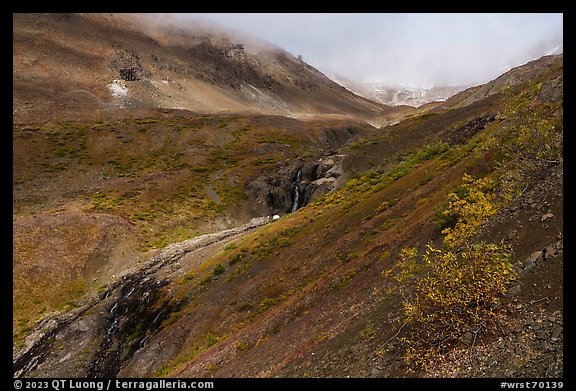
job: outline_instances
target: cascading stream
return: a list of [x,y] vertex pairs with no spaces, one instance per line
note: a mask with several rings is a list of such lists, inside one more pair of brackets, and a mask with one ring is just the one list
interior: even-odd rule
[[298,186],[298,182],[300,181],[302,175],[302,171],[300,168],[297,173],[296,178],[293,184],[293,201],[292,205],[290,209],[290,213],[294,212],[299,208],[300,204],[300,190]]
[[[206,235],[166,247],[163,251],[149,259],[146,265],[115,282],[111,282],[106,292],[102,292],[98,301],[86,303],[78,312],[53,317],[38,326],[42,333],[14,358],[13,369],[15,377],[34,376],[40,365],[46,370],[59,373],[61,358],[78,356],[82,363],[82,368],[77,368],[86,378],[115,377],[124,362],[130,359],[138,349],[142,348],[148,340],[161,326],[163,321],[172,313],[179,310],[180,302],[166,302],[163,287],[169,283],[169,279],[158,280],[155,276],[156,272],[166,266],[171,266],[184,255],[192,251],[199,250],[230,237],[248,232],[269,222],[269,216],[252,220],[246,225]],[[54,354],[54,340],[72,338],[80,341],[80,345],[67,344],[62,348],[68,354],[58,356]],[[94,353],[85,358],[85,351],[76,349],[87,340],[94,349]],[[90,319],[92,329],[89,336],[77,330],[84,329],[86,319]]]

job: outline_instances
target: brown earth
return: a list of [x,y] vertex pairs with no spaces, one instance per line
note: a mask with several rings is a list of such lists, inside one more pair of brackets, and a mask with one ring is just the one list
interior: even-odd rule
[[[462,341],[421,371],[405,363],[402,337],[413,328],[404,325],[401,293],[387,290],[391,283],[383,273],[395,266],[401,249],[442,242],[434,214],[444,208],[447,194],[461,184],[464,173],[487,177],[498,167],[500,156],[486,141],[509,122],[501,115],[508,104],[499,87],[512,84],[519,94],[533,79],[544,84],[534,108],[561,126],[562,56],[529,64],[529,77],[502,76],[507,82],[467,92],[445,107],[435,106],[410,118],[342,91],[315,71],[277,49],[260,52],[248,43],[241,48],[227,37],[186,32],[179,34],[160,29],[143,36],[135,20],[120,24],[116,15],[15,15],[14,53],[13,204],[14,248],[14,370],[17,376],[64,377],[348,377],[563,377],[563,161],[545,165],[524,178],[522,195],[488,221],[474,240],[507,241],[518,276],[496,310],[501,333],[465,332]],[[308,197],[295,213],[286,213],[294,201],[295,185]],[[215,107],[235,112],[193,113],[189,110],[214,111]],[[274,214],[282,215],[277,219],[250,220]],[[367,123],[391,125],[376,128]]]
[[[132,266],[147,251],[203,234],[244,224],[254,217],[286,213],[291,203],[290,192],[295,169],[288,163],[299,156],[302,162],[313,161],[325,151],[338,147],[351,140],[374,133],[375,129],[364,123],[350,120],[298,120],[278,116],[198,115],[163,118],[55,123],[46,125],[16,126],[13,131],[14,169],[13,203],[15,240],[14,274],[15,282],[15,334],[28,330],[45,314],[71,304],[89,288],[97,288],[117,270]],[[250,182],[261,176],[283,178],[279,172],[285,166],[285,188],[264,187],[251,192],[246,190]],[[88,235],[94,242],[85,240],[78,232]],[[32,276],[31,265],[41,269]],[[284,198],[270,199],[271,193]]]
[[358,96],[332,81],[312,67],[279,48],[263,42],[246,40],[190,23],[178,31],[142,16],[94,14],[13,14],[13,114],[15,123],[29,123],[59,120],[132,118],[152,115],[159,109],[174,109],[205,113],[257,113],[296,116],[322,114],[336,114],[363,118],[374,123],[384,121],[389,114],[405,115],[410,108],[395,109]]
[[[561,281],[562,255],[557,237],[562,231],[562,165],[540,173],[541,177],[533,177],[519,201],[490,222],[482,233],[491,240],[508,238],[513,246],[515,262],[522,264],[527,255],[548,245],[554,245],[558,253],[519,277],[522,294],[502,303],[503,336],[479,335],[473,347],[456,348],[425,372],[415,372],[403,362],[402,331],[401,296],[385,294],[382,272],[390,268],[402,248],[422,245],[441,238],[434,224],[434,214],[442,206],[447,193],[459,184],[464,173],[485,175],[490,170],[493,153],[473,149],[463,155],[440,157],[427,161],[374,194],[357,193],[351,203],[311,205],[238,240],[233,250],[225,250],[223,244],[207,258],[184,263],[166,275],[157,294],[170,299],[171,314],[157,328],[146,332],[144,344],[121,362],[115,376],[258,377],[291,376],[354,377],[455,376],[560,376],[562,372],[561,334],[555,335],[562,320],[561,285],[550,285],[554,281]],[[485,122],[481,120],[499,112],[498,100],[493,97],[443,114],[423,116],[406,121],[342,148],[337,153],[347,155],[343,168],[348,179],[371,168],[385,172],[396,165],[408,151],[444,139],[461,140],[492,131],[501,126],[499,120]],[[80,375],[94,363],[88,355],[74,372],[61,372],[48,361],[36,370],[44,376]],[[374,213],[383,202],[397,200],[393,207]],[[542,338],[530,343],[534,330],[543,331]],[[223,264],[224,272],[211,276],[217,264]],[[77,359],[72,350],[71,362],[60,368],[72,368]],[[52,337],[58,341],[70,334],[60,332]],[[462,358],[471,356],[469,365],[461,367]],[[539,367],[536,363],[545,365],[544,373],[532,370]],[[267,117],[260,117],[258,129],[266,123]],[[127,323],[124,338],[132,331]],[[56,355],[61,361],[68,350]],[[245,254],[237,262],[234,253]],[[546,292],[548,300],[540,300]]]

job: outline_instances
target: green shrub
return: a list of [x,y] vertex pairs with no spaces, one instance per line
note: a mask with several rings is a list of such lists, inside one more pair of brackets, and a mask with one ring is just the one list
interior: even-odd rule
[[367,341],[371,340],[375,336],[375,332],[371,322],[368,322],[365,327],[365,328],[360,331],[359,335],[361,339]]
[[180,280],[180,284],[185,284],[192,280],[194,277],[194,272],[187,272],[189,273],[185,273]]
[[431,181],[434,177],[433,175],[428,173],[424,176],[418,181],[419,185],[423,186],[424,185]]
[[291,244],[291,240],[289,238],[282,236],[280,237],[279,237],[275,240],[275,244],[281,247],[286,247]]
[[229,262],[230,265],[232,265],[238,262],[244,261],[246,259],[244,254],[241,252],[239,252],[230,257]]
[[[394,267],[383,272],[382,275],[386,278],[390,277],[395,281],[397,285],[401,287],[406,284],[407,280],[421,274],[424,269],[424,265],[418,261],[417,257],[418,255],[418,248],[414,247],[404,248],[399,253],[399,259],[397,263]],[[392,289],[388,289],[387,293],[391,293],[396,290],[396,286],[393,286]]]
[[447,213],[446,210],[441,210],[435,213],[435,226],[439,231],[443,231],[448,228],[454,228],[458,220],[458,215],[454,213]]
[[347,286],[354,277],[356,276],[357,272],[355,269],[350,269],[352,270],[347,271],[340,279],[329,286],[330,289],[338,291],[339,290]]
[[126,342],[126,343],[130,343],[131,342],[139,337],[142,331],[143,324],[142,323],[138,323],[131,334],[127,337]]
[[399,200],[399,198],[394,198],[393,200],[387,201],[382,202],[376,209],[374,214],[378,214],[386,210],[390,207],[394,206]]
[[206,336],[206,342],[209,347],[214,345],[215,344],[222,338],[217,336],[209,332]]
[[213,275],[215,276],[224,273],[225,269],[224,265],[223,265],[220,263],[216,265],[213,270]]
[[278,299],[268,297],[264,297],[266,298],[262,299],[259,305],[258,310],[259,313],[262,313],[266,311],[278,302]]
[[390,219],[385,222],[379,227],[379,231],[386,231],[393,227],[397,222],[397,220],[395,219]]
[[505,90],[504,99],[508,104],[501,117],[508,122],[495,133],[495,141],[511,159],[517,159],[526,165],[536,165],[540,163],[556,163],[562,156],[562,126],[553,122],[552,117],[543,111],[541,107],[537,105],[536,100],[543,87],[542,83],[535,83],[519,94],[514,94],[512,89]]
[[250,345],[241,342],[237,342],[236,347],[236,351],[241,352],[245,352],[249,350],[250,350]]
[[122,196],[114,196],[104,193],[94,193],[96,194],[87,195],[86,198],[91,200],[91,208],[97,210],[106,209],[110,209],[116,206],[123,204],[124,200]]
[[336,257],[336,259],[342,262],[346,263],[357,258],[358,258],[358,251],[356,250],[352,250],[348,251],[339,253]]
[[353,150],[357,150],[358,149],[363,145],[369,142],[368,141],[366,138],[361,138],[357,141],[353,142],[350,144],[350,148]]
[[231,244],[227,244],[229,245],[225,246],[224,251],[228,251],[233,250],[237,248],[237,245],[233,243]]
[[154,211],[152,210],[143,210],[145,211],[138,212],[133,215],[134,218],[138,220],[147,221],[153,221],[156,219],[156,215]]

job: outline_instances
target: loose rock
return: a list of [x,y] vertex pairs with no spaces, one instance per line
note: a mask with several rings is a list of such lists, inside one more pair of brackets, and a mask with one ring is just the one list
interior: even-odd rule
[[541,340],[544,340],[549,338],[549,334],[547,330],[543,330],[539,332],[537,338]]
[[532,261],[530,260],[524,264],[523,271],[528,271],[532,269],[536,264]]
[[554,341],[556,341],[562,332],[563,328],[561,326],[557,326],[553,331],[551,336],[551,340]]
[[536,262],[542,257],[543,251],[539,250],[532,253],[526,260],[526,262],[531,262],[535,263]]
[[556,255],[557,253],[556,249],[552,246],[548,246],[544,249],[545,253],[545,258],[551,257]]
[[519,294],[520,292],[520,285],[516,285],[508,289],[507,294],[506,292],[506,297],[510,298],[511,297]]

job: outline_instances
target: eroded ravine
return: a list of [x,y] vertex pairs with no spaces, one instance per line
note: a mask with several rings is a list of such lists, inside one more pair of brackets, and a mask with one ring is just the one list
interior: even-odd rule
[[13,351],[13,373],[15,377],[35,376],[40,377],[114,377],[120,369],[122,363],[130,358],[136,351],[144,346],[148,338],[159,329],[164,319],[177,309],[177,305],[163,289],[170,281],[167,275],[174,276],[188,272],[189,263],[180,266],[179,262],[187,255],[247,233],[271,221],[268,217],[254,218],[249,223],[239,227],[201,236],[168,246],[147,260],[140,268],[126,272],[99,294],[86,298],[86,303],[75,310],[44,319],[26,339],[24,348]]

